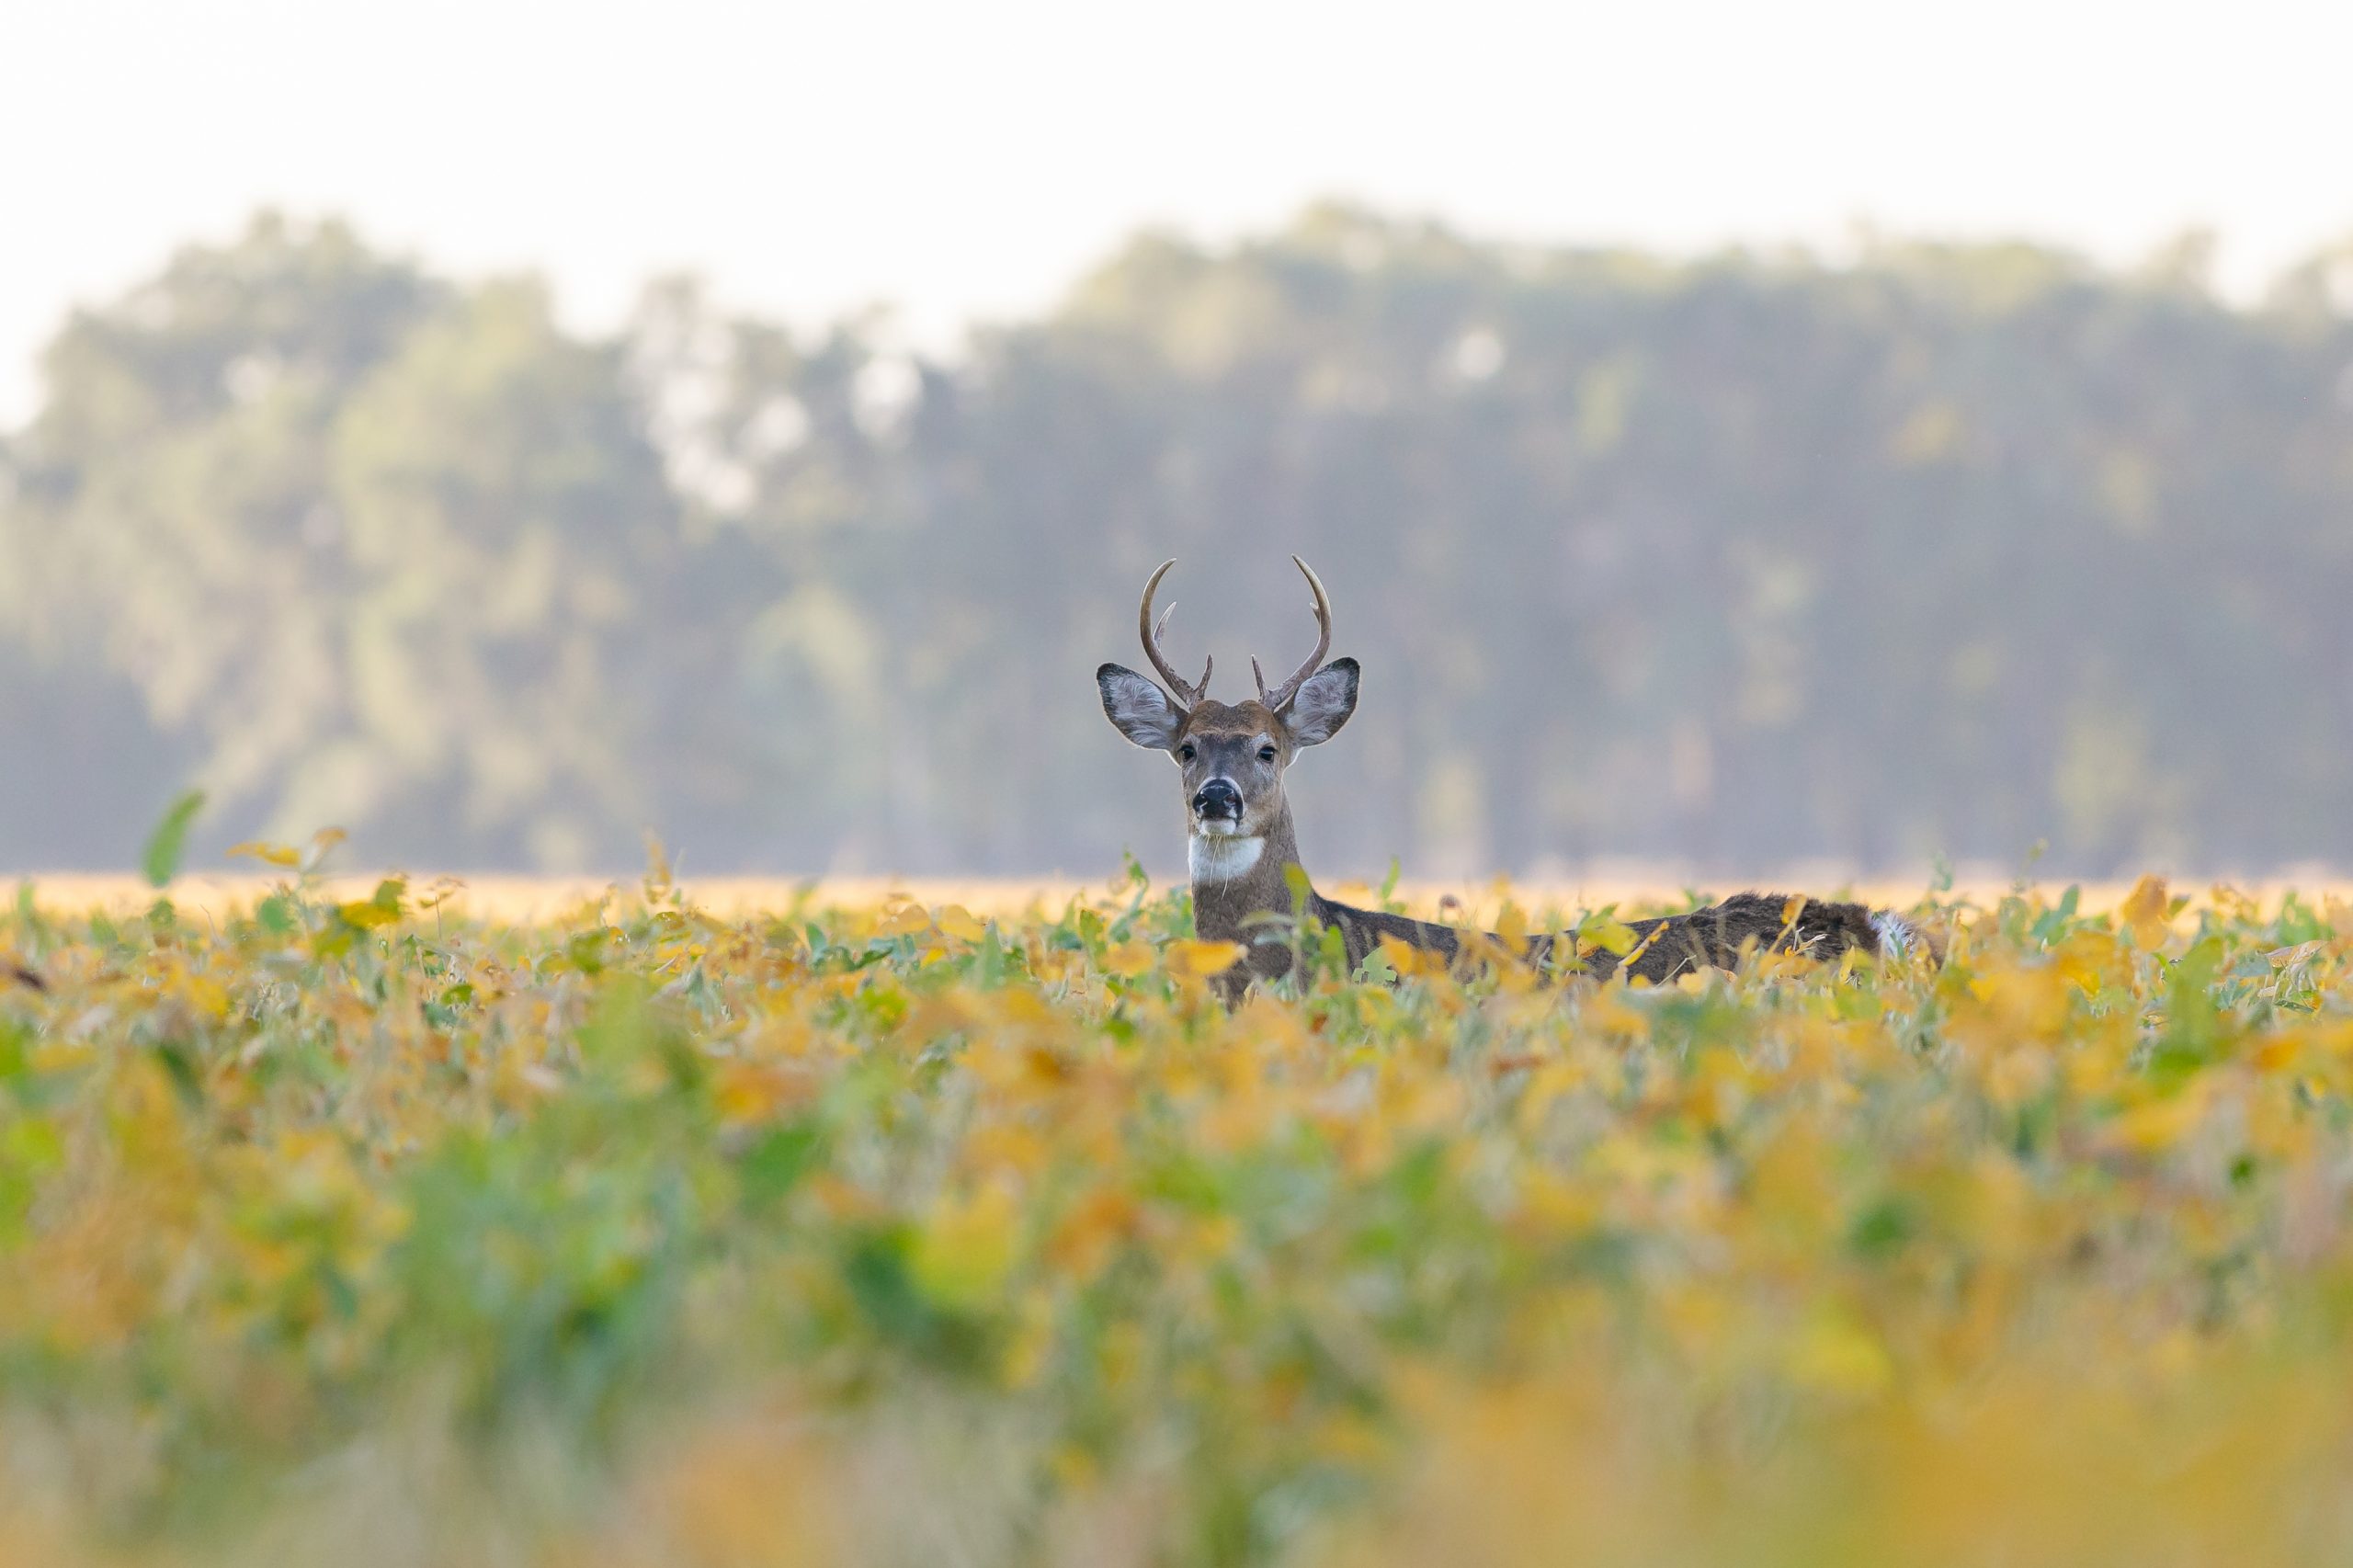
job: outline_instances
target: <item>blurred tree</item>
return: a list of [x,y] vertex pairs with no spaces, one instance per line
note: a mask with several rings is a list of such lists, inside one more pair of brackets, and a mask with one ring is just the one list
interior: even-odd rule
[[2292,271],[2257,311],[2218,301],[2196,235],[2128,275],[2029,245],[1931,246],[1874,239],[1851,265],[1738,252],[1692,262],[1487,244],[1337,205],[1226,251],[1143,234],[1040,319],[980,331],[952,363],[902,353],[880,316],[803,335],[722,310],[689,279],[659,282],[615,341],[569,336],[529,281],[458,286],[369,251],[340,226],[261,219],[233,245],[184,252],[151,284],[70,323],[48,356],[49,402],[0,454],[0,857],[30,863],[128,842],[188,769],[227,802],[218,832],[351,825],[367,853],[420,863],[622,866],[655,824],[701,869],[1099,869],[1128,842],[1173,869],[1163,779],[1102,727],[1087,676],[1103,658],[1133,661],[1132,598],[1153,562],[1177,554],[1176,643],[1219,653],[1221,694],[1246,689],[1246,653],[1288,665],[1308,636],[1288,551],[1319,566],[1368,680],[1346,753],[1300,772],[1309,852],[1330,870],[1472,869],[1661,854],[1730,868],[1817,856],[1915,869],[1933,852],[2011,860],[2040,837],[2070,871],[2160,856],[2211,868],[2353,857],[2339,801],[2353,763],[2353,289],[2341,250]]
[[335,710],[311,725],[279,812],[299,822],[343,812],[381,819],[422,847],[456,820],[490,857],[567,869],[626,856],[653,805],[638,748],[651,708],[669,687],[662,595],[677,563],[676,511],[621,377],[619,350],[572,342],[554,326],[543,289],[531,281],[486,285],[419,324],[397,352],[356,390],[334,428],[324,532],[353,585],[338,630]]
[[574,344],[556,329],[537,285],[501,282],[461,293],[367,250],[339,223],[301,226],[266,214],[230,247],[184,251],[154,283],[72,322],[47,357],[48,403],[19,445],[8,540],[25,550],[47,642],[127,676],[159,729],[194,736],[197,777],[227,806],[227,829],[296,835],[330,821],[367,826],[382,854],[558,866],[609,856],[631,840],[615,827],[642,805],[630,717],[631,639],[658,643],[657,628],[630,625],[633,592],[668,562],[672,506],[610,351]]

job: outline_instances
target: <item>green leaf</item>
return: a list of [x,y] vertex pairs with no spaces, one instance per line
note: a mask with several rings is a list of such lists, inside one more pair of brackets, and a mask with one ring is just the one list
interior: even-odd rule
[[1303,914],[1313,892],[1309,879],[1302,867],[1294,862],[1283,867],[1283,874],[1292,903],[1292,914],[1296,915]]
[[824,1153],[824,1130],[813,1121],[801,1120],[774,1128],[745,1152],[739,1167],[744,1199],[751,1207],[763,1208],[772,1205],[790,1194],[806,1174],[821,1162]]
[[142,859],[142,870],[151,885],[159,889],[168,885],[177,870],[182,858],[188,830],[206,801],[202,790],[188,790],[172,803],[147,842]]
[[369,901],[346,903],[337,908],[338,917],[358,929],[371,930],[397,923],[404,914],[405,878],[381,880]]
[[1920,1232],[1920,1221],[1912,1207],[1900,1197],[1883,1197],[1864,1209],[1855,1219],[1848,1229],[1847,1243],[1859,1256],[1872,1261],[1881,1261],[1898,1253]]

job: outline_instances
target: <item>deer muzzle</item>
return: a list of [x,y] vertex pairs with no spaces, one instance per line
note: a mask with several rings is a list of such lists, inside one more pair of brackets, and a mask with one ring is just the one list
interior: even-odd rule
[[1207,781],[1191,800],[1191,807],[1197,820],[1204,825],[1225,824],[1238,824],[1243,818],[1244,804],[1241,792],[1231,780],[1219,778]]

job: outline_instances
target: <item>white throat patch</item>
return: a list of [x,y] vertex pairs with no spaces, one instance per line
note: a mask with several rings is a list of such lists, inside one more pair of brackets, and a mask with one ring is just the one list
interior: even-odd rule
[[1188,861],[1192,880],[1198,883],[1232,881],[1248,874],[1257,865],[1265,847],[1264,837],[1230,835],[1210,836],[1196,834],[1188,839]]

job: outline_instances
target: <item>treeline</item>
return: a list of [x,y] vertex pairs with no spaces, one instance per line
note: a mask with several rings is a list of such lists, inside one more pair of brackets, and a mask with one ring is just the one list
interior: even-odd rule
[[184,250],[150,283],[68,322],[47,352],[42,407],[0,450],[0,866],[119,865],[178,787],[210,789],[209,842],[347,826],[363,860],[426,867],[626,868],[652,827],[699,870],[1101,871],[1129,845],[1169,866],[1180,832],[1170,778],[1104,725],[1090,675],[1102,659],[1138,663],[1132,611],[1143,576],[1170,554],[1179,656],[1218,653],[1220,695],[1246,691],[1248,653],[1287,669],[1313,637],[1288,552],[1320,569],[1367,681],[1356,724],[1298,776],[1309,856],[1321,868],[1448,872],[1656,855],[1728,870],[1818,856],[1911,872],[1936,855],[2014,861],[2039,839],[2071,871],[2154,859],[2215,869],[2353,857],[2353,253],[2315,258],[2251,310],[2218,301],[2189,247],[2128,275],[2027,246],[1881,245],[1850,265],[1736,254],[1696,262],[1483,244],[1436,227],[1330,208],[1231,251],[1141,236],[1044,319],[979,331],[951,362],[908,357],[874,321],[806,334],[724,312],[690,281],[659,282],[614,339],[568,334],[532,279],[456,280],[368,245],[347,226],[260,218],[232,245]]

